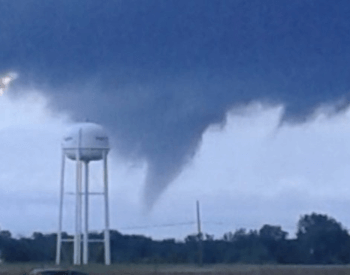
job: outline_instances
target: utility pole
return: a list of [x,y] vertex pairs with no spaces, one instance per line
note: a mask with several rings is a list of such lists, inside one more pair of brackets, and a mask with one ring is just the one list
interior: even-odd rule
[[202,237],[201,226],[200,213],[200,209],[199,202],[198,199],[196,203],[197,215],[197,220],[198,238],[198,261],[200,266],[202,266],[203,262],[203,254]]

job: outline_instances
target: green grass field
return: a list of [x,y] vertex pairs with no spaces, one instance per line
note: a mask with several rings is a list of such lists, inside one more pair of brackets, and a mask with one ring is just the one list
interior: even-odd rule
[[[290,275],[294,274],[301,275],[341,275],[350,274],[350,266],[292,266],[270,265],[211,265],[200,267],[189,265],[112,265],[107,267],[102,265],[90,265],[86,267],[75,268],[87,272],[91,275],[140,275],[144,274],[175,275],[196,275],[212,275],[216,274],[221,275],[227,275],[231,274],[236,275]],[[2,264],[0,267],[0,275],[19,275],[28,274],[33,268],[49,266],[51,265],[35,264]]]

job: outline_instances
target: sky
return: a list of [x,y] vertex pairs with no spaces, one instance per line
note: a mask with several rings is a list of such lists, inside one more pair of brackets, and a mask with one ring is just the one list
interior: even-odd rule
[[[110,154],[111,227],[123,232],[146,234],[156,238],[171,237],[181,238],[195,232],[195,201],[200,199],[204,231],[219,237],[224,233],[242,227],[258,229],[265,223],[281,225],[292,234],[299,216],[312,211],[328,213],[346,225],[350,223],[346,214],[348,149],[346,125],[349,114],[350,25],[348,1],[340,0],[335,3],[326,0],[208,1],[155,0],[87,1],[68,0],[58,1],[1,1],[0,73],[4,76],[10,72],[18,76],[0,98],[1,131],[0,180],[4,182],[1,203],[6,206],[0,216],[0,226],[22,235],[36,231],[53,232],[57,226],[60,140],[66,127],[87,118],[104,126],[109,133],[113,149]],[[102,225],[102,203],[95,197],[91,204],[96,206],[92,228]],[[66,218],[67,230],[71,230],[73,198],[67,198]],[[147,225],[188,223],[192,224],[148,229]],[[93,175],[97,190],[100,167],[97,163]]]
[[[265,107],[259,103],[228,113],[226,125],[212,126],[205,132],[197,153],[181,174],[162,195],[150,213],[145,213],[141,199],[148,164],[128,162],[111,154],[109,167],[111,228],[126,234],[142,234],[156,239],[171,238],[181,239],[196,232],[196,200],[200,201],[203,231],[220,239],[226,233],[240,228],[259,229],[265,224],[279,225],[293,236],[296,230],[296,224],[301,215],[313,212],[329,214],[349,228],[350,220],[348,214],[349,198],[350,132],[349,126],[350,110],[329,118],[321,113],[311,122],[278,128],[284,107]],[[1,117],[0,134],[0,176],[1,184],[0,201],[5,207],[0,207],[1,229],[13,232],[14,236],[29,236],[36,231],[49,233],[57,231],[59,193],[61,138],[68,126],[74,123],[67,114],[49,111],[47,100],[37,91],[28,91],[28,96],[11,100],[9,88],[0,99]],[[103,198],[91,197],[91,230],[101,230],[103,226]],[[67,232],[74,232],[74,198],[66,194],[63,227]],[[102,163],[91,163],[91,191],[102,191]],[[67,166],[66,185],[67,192],[74,191],[74,163],[68,160]]]

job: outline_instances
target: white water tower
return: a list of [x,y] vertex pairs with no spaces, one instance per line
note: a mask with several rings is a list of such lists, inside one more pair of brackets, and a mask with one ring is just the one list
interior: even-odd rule
[[[75,196],[76,200],[75,211],[75,228],[73,262],[76,266],[81,264],[81,248],[82,222],[84,216],[83,249],[83,263],[88,264],[88,243],[102,241],[104,244],[105,264],[110,265],[110,247],[109,224],[108,186],[107,155],[110,149],[109,144],[108,137],[103,127],[94,123],[86,122],[77,124],[68,129],[63,138],[62,145],[62,166],[61,171],[60,194],[59,219],[59,226],[57,238],[56,265],[59,265],[61,260],[61,250],[62,242],[68,242],[73,240],[62,239],[61,233],[62,231],[62,216],[64,192],[65,161],[66,157],[72,160],[76,161],[76,181]],[[92,240],[88,238],[89,220],[89,195],[104,195],[105,219],[104,240]],[[89,192],[89,162],[103,160],[103,176],[104,188],[103,192],[97,193]],[[83,183],[83,164],[84,166],[84,186]],[[84,215],[82,215],[83,205],[84,198]]]

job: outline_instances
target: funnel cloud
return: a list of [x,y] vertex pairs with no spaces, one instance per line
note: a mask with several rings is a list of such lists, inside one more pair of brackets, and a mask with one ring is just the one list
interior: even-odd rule
[[323,0],[268,0],[264,1],[252,0],[223,1],[201,0],[155,0],[85,1],[83,6],[79,0],[18,1],[0,1],[1,18],[0,73],[12,69],[22,76],[15,82],[12,96],[18,96],[20,92],[14,87],[34,87],[44,92],[50,100],[52,109],[69,112],[74,119],[80,120],[87,117],[108,127],[113,136],[115,151],[127,159],[146,162],[148,169],[145,186],[145,203],[150,208],[191,159],[200,145],[202,134],[211,124],[224,124],[228,111],[255,102],[261,102],[268,105],[284,105],[283,123],[300,123],[309,120],[317,110],[324,106],[331,106],[336,113],[349,106],[350,92],[350,3],[346,0],[333,1]]

